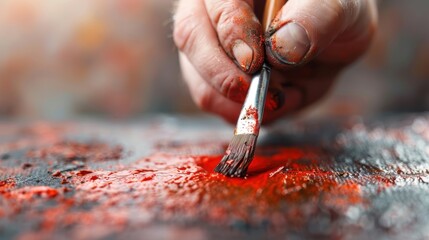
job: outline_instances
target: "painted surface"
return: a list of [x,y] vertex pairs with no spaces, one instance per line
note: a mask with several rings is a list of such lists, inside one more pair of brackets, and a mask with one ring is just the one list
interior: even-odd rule
[[229,140],[231,129],[213,120],[164,118],[147,119],[141,123],[124,125],[91,122],[63,123],[0,124],[0,237],[23,239],[56,239],[60,238],[95,239],[111,237],[125,239],[133,238],[178,239],[208,239],[245,237],[250,239],[295,237],[349,239],[363,238],[394,239],[420,239],[429,237],[428,219],[429,213],[429,118],[425,116],[409,116],[363,122],[359,120],[327,121],[323,123],[287,123],[276,125],[262,133],[255,158],[251,165],[246,179],[232,179],[213,172]]

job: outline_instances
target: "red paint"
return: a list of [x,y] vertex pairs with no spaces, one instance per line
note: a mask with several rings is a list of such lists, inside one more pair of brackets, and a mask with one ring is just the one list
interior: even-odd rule
[[271,42],[270,40],[272,50],[277,51],[278,51],[277,40],[277,38],[271,38]]
[[0,194],[4,193],[14,188],[15,186],[15,181],[13,179],[9,178],[8,179],[1,181],[0,182]]
[[24,163],[23,165],[22,163],[22,167],[21,165],[22,169],[24,169],[24,170],[32,167],[34,166],[30,163]]
[[265,107],[268,110],[273,111],[278,109],[279,107],[279,101],[275,95],[274,97],[274,94],[269,91],[268,91],[266,100]]
[[[103,226],[97,232],[104,234],[121,231],[129,222],[143,226],[157,220],[192,219],[217,224],[226,224],[235,219],[255,224],[262,221],[269,221],[274,229],[282,229],[285,223],[298,226],[303,222],[303,209],[296,206],[303,202],[315,202],[308,206],[317,206],[317,201],[323,201],[325,205],[333,207],[339,211],[347,211],[349,206],[365,204],[358,181],[337,182],[338,173],[321,169],[319,159],[325,154],[317,149],[305,148],[284,148],[259,148],[249,168],[248,175],[245,179],[229,178],[212,171],[222,156],[179,156],[167,154],[155,154],[124,167],[114,170],[103,170],[87,169],[52,174],[74,189],[71,195],[65,195],[69,188],[53,188],[44,186],[26,187],[16,189],[13,180],[0,181],[0,196],[5,198],[9,207],[13,212],[0,213],[6,216],[12,216],[29,206],[38,206],[49,200],[56,203],[38,213],[38,217],[43,220],[38,233],[49,234],[60,227],[73,226],[78,229],[88,226]],[[84,205],[92,206],[90,211],[72,211],[72,209]],[[284,203],[291,203],[292,209],[278,214]],[[380,185],[385,183],[380,179]]]
[[250,128],[251,132],[256,133],[260,132],[259,131],[260,124],[259,123],[259,119],[258,110],[254,107],[250,107],[246,109],[245,119],[251,119],[255,120],[253,124],[250,126],[247,127]]
[[224,94],[227,94],[227,97],[234,101],[242,103],[245,99],[249,88],[250,86],[249,82],[244,79],[244,77],[240,76],[236,78],[231,82],[231,85],[228,90],[229,91]]
[[[222,155],[206,156],[197,156],[189,154],[196,149],[223,149],[223,143],[215,142],[194,143],[177,141],[172,145],[156,145],[154,149],[160,152],[123,166],[115,163],[103,170],[99,169],[91,169],[89,164],[78,171],[52,171],[52,179],[56,186],[61,183],[61,187],[38,186],[18,187],[13,177],[0,182],[0,216],[10,218],[22,214],[40,222],[34,232],[48,237],[56,229],[74,229],[74,233],[81,234],[80,229],[97,229],[97,234],[105,234],[121,232],[125,226],[143,227],[157,221],[176,221],[207,222],[213,224],[227,225],[236,220],[252,224],[268,221],[274,229],[283,229],[285,225],[298,227],[307,219],[304,214],[315,209],[320,201],[327,205],[344,212],[351,206],[365,206],[366,202],[361,193],[361,177],[353,176],[344,181],[338,180],[342,173],[325,170],[321,161],[325,155],[321,150],[312,148],[290,148],[284,147],[258,148],[248,171],[248,176],[244,179],[226,177],[213,171]],[[97,162],[121,158],[122,148],[99,142],[91,143],[82,143],[71,141],[65,142],[60,134],[48,131],[52,143],[38,146],[28,152],[28,156],[35,157],[49,165],[53,160],[66,162],[76,159]],[[396,180],[383,177],[376,173],[365,177],[379,185],[381,189],[393,186]],[[257,111],[249,108],[248,115],[257,119]],[[29,172],[18,166],[17,170],[23,175]],[[177,152],[184,152],[188,155],[179,156]],[[302,208],[301,203],[309,204]],[[164,154],[170,150],[172,154]]]
[[[325,171],[315,168],[309,170],[308,165],[296,162],[303,158],[315,159],[319,153],[311,149],[275,148],[267,149],[263,153],[256,156],[249,168],[247,179],[228,178],[212,171],[222,156],[177,157],[172,155],[158,154],[136,162],[133,167],[115,171],[96,171],[83,175],[78,172],[71,172],[71,180],[76,189],[75,198],[85,202],[97,202],[101,204],[93,210],[95,214],[99,214],[109,209],[118,207],[127,202],[132,202],[149,214],[150,218],[170,219],[177,215],[187,216],[193,218],[202,217],[210,222],[227,221],[231,218],[243,218],[247,221],[256,221],[247,211],[245,206],[252,207],[253,214],[266,218],[271,216],[276,210],[280,201],[301,201],[313,195],[315,199],[321,194],[326,194],[324,201],[342,208],[346,209],[348,205],[362,203],[359,185],[352,183],[343,184],[337,183],[332,172]],[[155,207],[162,210],[159,215],[150,210]],[[307,164],[318,164],[316,160],[310,160]]]
[[79,170],[81,171],[77,171],[76,174],[78,176],[84,176],[88,174],[93,173],[93,171],[89,170]]
[[3,197],[16,200],[19,201],[28,201],[36,197],[48,198],[52,198],[56,197],[59,193],[58,190],[50,187],[44,186],[28,186],[23,188],[15,189],[9,189],[9,190],[2,193]]
[[227,41],[225,48],[226,52],[228,52],[231,57],[235,54],[232,53],[232,44],[234,44],[236,39],[242,40],[252,48],[253,52],[246,57],[243,57],[243,61],[240,62],[236,61],[237,65],[241,66],[241,69],[245,69],[249,65],[250,68],[245,72],[249,74],[253,73],[258,70],[261,66],[264,60],[264,45],[263,43],[264,41],[262,28],[260,24],[256,19],[253,9],[247,6],[242,6],[236,10],[241,11],[229,19],[233,20],[227,24],[239,25],[242,27],[238,28],[230,28],[235,31],[232,33],[228,31],[220,32],[224,34],[228,34],[236,36],[235,38],[228,38],[231,36],[220,36],[221,38],[234,40],[232,41]]
[[[256,150],[255,158],[250,167],[246,179],[229,178],[212,171],[220,159],[220,155],[199,156],[194,154],[200,152],[223,153],[225,142],[213,140],[213,130],[204,129],[206,138],[181,135],[171,138],[170,134],[177,134],[176,129],[167,127],[159,127],[139,132],[144,140],[154,144],[149,150],[156,152],[139,160],[136,154],[121,161],[102,162],[113,158],[116,147],[102,142],[82,143],[74,141],[65,141],[64,130],[26,128],[32,130],[10,132],[6,139],[17,139],[0,143],[2,154],[9,154],[9,158],[0,160],[3,177],[0,181],[0,217],[22,228],[23,234],[17,237],[24,239],[49,239],[57,236],[84,239],[109,238],[130,229],[145,230],[165,221],[174,226],[180,224],[201,226],[210,230],[213,225],[222,227],[216,229],[236,228],[244,225],[252,230],[254,226],[268,226],[267,232],[274,232],[279,229],[306,230],[313,217],[328,216],[332,219],[321,219],[323,223],[335,228],[344,226],[338,220],[353,215],[353,210],[365,211],[375,198],[372,190],[382,192],[405,182],[415,184],[427,182],[426,173],[419,168],[414,171],[403,168],[376,169],[351,163],[350,167],[341,167],[344,163],[335,148],[327,148],[327,153],[317,148],[299,147],[261,147]],[[413,144],[413,133],[402,135],[399,130],[387,130],[381,129],[367,130],[363,124],[351,126],[346,133],[358,133],[378,142],[386,137]],[[71,171],[63,170],[60,165],[69,164],[74,159],[82,159],[85,164],[79,170]],[[23,161],[17,161],[15,151],[29,151],[28,155],[39,159],[28,158]],[[340,135],[336,138],[339,149],[349,142]],[[294,140],[300,140],[301,134],[306,128],[296,124],[298,135]],[[157,145],[151,137],[155,134],[157,138],[168,139]],[[31,169],[22,169],[22,162],[32,163]],[[351,232],[367,225],[360,225],[360,219],[358,225],[352,225]],[[420,132],[424,138],[429,136],[425,126]],[[43,167],[47,168],[40,178],[36,173]],[[20,219],[29,220],[24,224],[17,223]],[[341,228],[339,234],[332,236],[341,238]],[[17,165],[9,167],[15,160]],[[184,130],[179,134],[188,134]],[[48,184],[50,186],[33,186]],[[118,153],[117,158],[123,157]]]

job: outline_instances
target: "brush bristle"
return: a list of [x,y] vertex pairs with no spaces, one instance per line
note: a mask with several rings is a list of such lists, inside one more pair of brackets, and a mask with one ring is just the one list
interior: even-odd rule
[[247,172],[248,167],[253,159],[257,137],[256,135],[250,134],[240,134],[233,137],[229,145],[225,154],[220,162],[215,169],[216,172],[223,174],[230,177],[245,177]]

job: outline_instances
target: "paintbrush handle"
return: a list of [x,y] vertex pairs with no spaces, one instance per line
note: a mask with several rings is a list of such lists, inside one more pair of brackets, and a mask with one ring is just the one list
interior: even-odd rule
[[249,134],[258,135],[263,116],[265,101],[269,84],[270,74],[271,68],[266,64],[264,64],[260,72],[254,75],[251,82],[249,89],[238,120],[235,131],[235,135],[244,134]]
[[[269,84],[271,70],[268,64],[264,63],[261,71],[253,76],[249,89],[238,120],[235,131],[235,135],[246,134],[252,134],[258,136],[260,127],[263,118],[263,114],[265,105],[265,101]],[[270,23],[281,8],[285,4],[287,0],[267,0],[265,5],[263,23],[264,30],[268,30]]]
[[286,0],[267,0],[264,9],[263,22],[262,24],[264,31],[267,31],[271,22],[274,18],[276,15],[285,4],[288,1]]

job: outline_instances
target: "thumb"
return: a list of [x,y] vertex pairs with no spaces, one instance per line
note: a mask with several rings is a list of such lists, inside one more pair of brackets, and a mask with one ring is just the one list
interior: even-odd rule
[[[285,65],[295,65],[305,63],[310,61],[321,54],[328,56],[325,60],[341,64],[346,63],[353,60],[363,52],[367,46],[374,32],[376,15],[375,10],[375,5],[374,0],[289,0],[283,7],[271,24],[267,34],[267,55],[268,59],[274,66],[281,67],[285,67]],[[329,53],[325,54],[324,51],[329,49]],[[336,45],[335,49],[330,45]]]

